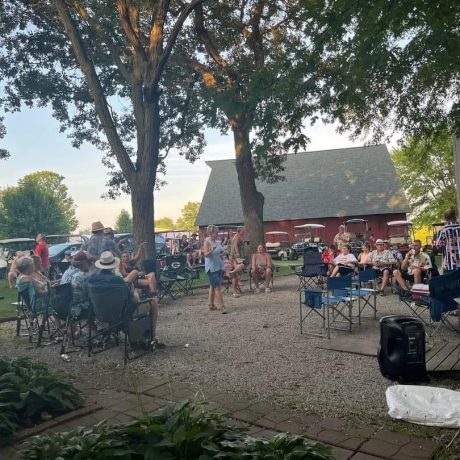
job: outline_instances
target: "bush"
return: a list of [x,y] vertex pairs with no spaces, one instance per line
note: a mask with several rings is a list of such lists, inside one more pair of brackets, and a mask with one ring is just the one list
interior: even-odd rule
[[82,399],[79,391],[70,382],[67,376],[49,371],[45,365],[33,362],[30,358],[7,359],[0,357],[0,443],[4,444],[10,441],[19,425],[24,426],[31,426],[40,421],[45,414],[56,415],[75,409],[82,405]]
[[244,429],[232,427],[218,414],[205,412],[201,407],[188,402],[182,402],[168,408],[159,415],[143,417],[133,422],[111,426],[100,424],[90,428],[79,428],[67,433],[59,433],[33,438],[23,452],[24,460],[83,459],[101,460],[110,458],[137,459],[173,459],[190,460],[223,459],[322,460],[332,459],[329,448],[323,445],[307,441],[301,437],[281,434],[270,440],[253,438],[246,435]]

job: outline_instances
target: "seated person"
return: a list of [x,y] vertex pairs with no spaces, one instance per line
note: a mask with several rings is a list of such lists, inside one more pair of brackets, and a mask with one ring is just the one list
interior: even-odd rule
[[136,264],[142,255],[146,244],[145,241],[139,245],[137,252],[132,258],[128,252],[123,252],[121,255],[120,265],[118,269],[125,282],[132,283],[135,288],[144,289],[148,289],[148,295],[152,296],[156,295],[156,280],[155,273],[153,272],[146,274],[139,270]]
[[358,261],[354,254],[350,253],[351,248],[349,244],[342,244],[341,248],[341,252],[333,261],[334,268],[333,269],[330,276],[336,277],[337,276],[344,276],[352,274]]
[[[196,263],[200,263],[200,243],[197,238],[198,235],[195,233],[193,233],[189,242],[188,247],[186,250],[187,264],[188,267],[193,267]],[[225,245],[224,248],[225,250]]]
[[32,258],[27,256],[17,259],[16,264],[16,269],[18,270],[19,274],[16,281],[16,286],[19,292],[20,293],[27,292],[32,306],[39,310],[41,307],[45,307],[49,299],[49,285],[36,281],[33,275],[36,267]]
[[385,295],[384,290],[388,283],[390,276],[391,271],[396,262],[391,251],[384,249],[384,241],[381,239],[377,239],[376,244],[377,249],[371,252],[369,256],[368,261],[376,271],[377,276],[382,278],[381,284],[376,286],[376,288],[382,296]]
[[41,257],[36,255],[32,255],[31,257],[34,263],[34,270],[31,276],[37,284],[41,284],[44,286],[52,286],[56,285],[60,283],[59,280],[51,281],[43,274],[42,267],[42,261]]
[[95,262],[95,266],[100,270],[96,273],[92,273],[87,279],[87,284],[93,285],[99,287],[104,287],[109,288],[115,286],[123,286],[126,290],[130,305],[131,312],[142,313],[142,309],[146,305],[148,305],[151,321],[152,335],[157,345],[161,345],[156,338],[156,325],[157,325],[159,309],[157,300],[152,298],[148,303],[139,305],[136,296],[122,277],[115,274],[115,270],[120,264],[120,259],[116,257],[110,251],[106,251],[101,254],[100,259]]
[[358,256],[358,271],[360,271],[364,270],[372,265],[368,260],[371,252],[370,249],[370,244],[368,243],[363,243],[361,246],[361,251],[359,255]]
[[397,269],[393,271],[393,275],[400,288],[400,295],[406,297],[410,297],[410,292],[405,280],[412,282],[412,284],[418,284],[422,283],[423,277],[432,267],[431,260],[428,254],[421,251],[422,244],[420,240],[414,240],[413,247],[406,255],[401,265],[401,270]]
[[331,244],[327,248],[323,249],[321,257],[324,267],[326,274],[328,275],[332,272],[334,267],[333,262],[334,258],[336,257],[335,250],[336,250],[335,245]]
[[[266,253],[265,247],[263,244],[259,244],[257,248],[257,253],[252,255],[251,268],[251,275],[255,285],[255,292],[260,292],[259,283],[260,280],[265,280],[265,285],[266,287],[265,292],[270,294],[271,290],[270,285],[272,278],[272,260],[270,254]],[[239,264],[243,265],[244,268],[244,264]]]
[[26,256],[26,253],[17,251],[16,256],[13,260],[8,273],[7,277],[8,285],[11,289],[16,287],[15,281],[19,273],[16,266],[16,261],[20,258]]
[[93,264],[85,251],[80,251],[72,257],[71,267],[66,271],[61,279],[61,284],[71,283],[72,289],[72,295],[73,299],[72,304],[72,314],[77,317],[81,316],[82,312],[88,311],[89,307],[89,301],[86,280],[90,275],[90,270]]
[[230,254],[224,251],[223,256],[223,262],[224,276],[231,281],[233,297],[236,298],[240,297],[239,288],[239,284],[241,277],[241,273],[244,269],[244,264],[237,264]]
[[187,239],[187,235],[183,234],[179,242],[178,249],[178,250],[180,254],[185,254],[189,248],[189,243]]

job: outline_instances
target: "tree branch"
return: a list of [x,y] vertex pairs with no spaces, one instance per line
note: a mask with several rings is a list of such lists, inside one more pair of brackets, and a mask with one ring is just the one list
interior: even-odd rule
[[96,110],[111,147],[129,183],[134,171],[134,166],[119,136],[114,122],[109,110],[100,81],[98,77],[93,63],[88,56],[87,51],[81,36],[74,21],[69,12],[65,0],[54,0],[54,4],[56,8],[58,15],[64,27],[69,38],[77,60],[85,77],[89,90],[92,95]]
[[[172,51],[174,45],[176,41],[183,24],[193,10],[204,1],[202,0],[194,0],[186,6],[181,12],[179,16],[174,25],[160,58],[158,62],[155,66],[152,78],[148,80],[145,84],[151,88],[155,88],[158,84],[160,80],[164,67]],[[150,45],[149,48],[150,51]]]
[[204,24],[204,17],[202,5],[200,3],[195,10],[195,16],[194,20],[195,28],[197,34],[201,42],[205,47],[208,53],[214,61],[228,76],[233,82],[235,80],[236,74],[225,59],[220,55]]
[[146,56],[144,48],[142,42],[142,37],[140,29],[138,23],[134,27],[131,21],[133,20],[137,21],[138,17],[136,12],[134,15],[133,10],[128,4],[126,0],[116,0],[117,8],[119,12],[120,21],[123,29],[130,44],[134,52],[140,56],[142,60],[146,60]]

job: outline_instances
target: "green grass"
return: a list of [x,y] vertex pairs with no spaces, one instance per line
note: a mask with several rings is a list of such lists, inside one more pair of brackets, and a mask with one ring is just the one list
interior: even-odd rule
[[5,279],[0,279],[0,319],[1,318],[12,316],[15,316],[16,312],[16,306],[11,303],[17,301],[17,293],[16,289],[9,289],[6,285]]

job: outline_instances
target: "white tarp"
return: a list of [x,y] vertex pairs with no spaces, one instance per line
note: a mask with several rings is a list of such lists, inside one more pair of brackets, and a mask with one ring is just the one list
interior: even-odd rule
[[449,428],[460,428],[460,392],[442,388],[410,385],[396,385],[389,387],[386,391],[386,398],[390,416],[397,419],[401,419],[409,422],[422,425],[437,426]]

